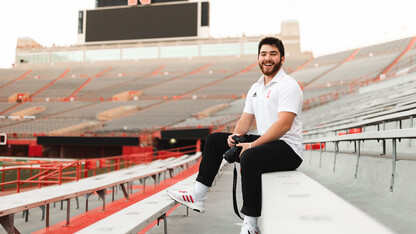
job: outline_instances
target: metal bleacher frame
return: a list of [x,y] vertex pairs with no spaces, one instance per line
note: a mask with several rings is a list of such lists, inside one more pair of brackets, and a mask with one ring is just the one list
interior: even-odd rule
[[[50,203],[67,200],[67,208],[66,225],[69,225],[70,219],[70,199],[79,197],[86,194],[86,210],[88,210],[88,197],[96,192],[103,201],[103,210],[105,210],[105,199],[106,189],[112,187],[114,192],[114,186],[120,186],[124,195],[127,200],[129,199],[128,188],[125,184],[129,185],[132,182],[136,180],[143,180],[143,185],[145,185],[145,178],[153,177],[156,186],[161,174],[164,173],[166,180],[166,172],[180,166],[196,161],[200,158],[202,153],[198,152],[193,156],[186,155],[176,158],[170,158],[163,160],[158,160],[154,161],[148,165],[139,165],[129,168],[79,180],[78,182],[72,182],[59,185],[46,187],[41,189],[37,189],[5,196],[0,199],[0,223],[8,233],[19,233],[14,224],[14,214],[19,212],[38,207],[43,207],[42,210],[46,212],[46,227],[49,227],[49,207]],[[143,188],[143,193],[146,191]]]
[[[336,157],[339,150],[339,142],[354,142],[354,149],[353,153],[357,153],[355,176],[357,178],[360,157],[362,152],[360,142],[371,140],[381,141],[381,155],[386,155],[386,140],[392,140],[392,171],[391,176],[390,191],[394,190],[394,182],[396,170],[397,154],[397,140],[406,139],[416,139],[416,128],[414,128],[414,118],[416,115],[416,107],[414,91],[415,86],[411,75],[400,80],[388,82],[371,89],[369,88],[358,95],[349,99],[345,99],[330,105],[326,109],[333,108],[330,113],[322,109],[306,114],[309,119],[308,127],[304,129],[304,144],[311,146],[306,148],[312,150],[312,147],[315,143],[316,149],[321,149],[319,163],[321,167],[323,151],[327,149],[325,143],[334,143],[334,155],[333,170],[335,173],[336,165]],[[386,129],[387,124],[397,122],[394,127],[390,125],[390,129]],[[409,123],[404,130],[403,123],[406,119]],[[349,131],[358,128],[359,131]]]
[[[362,112],[361,121],[347,123],[353,119],[345,119],[340,122],[336,120],[336,121],[325,123],[325,125],[308,129],[304,134],[304,144],[319,144],[320,154],[320,166],[322,161],[323,147],[326,151],[326,145],[322,143],[334,143],[334,157],[333,170],[335,173],[336,165],[336,156],[339,150],[338,144],[343,141],[354,142],[354,153],[357,153],[355,178],[357,178],[358,169],[360,156],[361,156],[361,142],[368,140],[382,141],[382,151],[380,155],[386,155],[386,140],[392,140],[392,171],[390,187],[390,191],[393,191],[394,187],[394,181],[396,169],[397,155],[397,140],[406,139],[416,139],[416,130],[413,125],[414,119],[416,112],[413,104],[401,107],[392,110],[375,112],[367,112],[373,108],[366,108],[367,113]],[[392,130],[386,130],[386,123],[396,121],[396,129]],[[377,126],[377,130],[365,132],[364,128],[368,126]],[[353,129],[355,128],[361,128],[360,133],[348,134],[349,129]],[[403,129],[402,121],[409,118],[409,128]]]
[[361,156],[360,142],[367,140],[381,140],[384,142],[383,147],[383,152],[385,155],[385,140],[388,139],[392,140],[392,170],[390,187],[390,191],[393,192],[394,186],[394,182],[396,170],[397,154],[397,140],[406,139],[416,139],[416,128],[408,128],[406,129],[401,129],[381,131],[376,131],[360,133],[344,135],[311,139],[304,140],[304,144],[319,143],[320,147],[320,162],[322,159],[323,146],[322,143],[333,142],[334,144],[334,162],[333,171],[335,171],[337,153],[339,149],[338,146],[339,142],[344,141],[352,141],[355,143],[357,155],[356,168],[355,177],[357,177],[360,156]]
[[[85,233],[101,233],[105,232],[110,233],[136,233],[138,232],[150,224],[153,220],[164,220],[164,233],[167,234],[167,222],[166,213],[179,203],[169,197],[167,197],[166,189],[130,206],[111,215],[81,230],[77,233],[81,234]],[[180,182],[168,188],[168,189],[175,188],[191,188],[195,182],[195,180],[197,173]],[[224,159],[220,166],[219,172],[215,178],[213,186],[215,186],[215,182],[221,174],[223,169],[228,164]],[[182,162],[178,162],[177,165],[185,163],[186,161]],[[188,216],[188,207],[185,216]]]

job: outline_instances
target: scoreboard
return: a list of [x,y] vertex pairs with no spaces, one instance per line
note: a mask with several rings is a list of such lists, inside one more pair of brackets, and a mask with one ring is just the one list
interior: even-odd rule
[[174,3],[161,3],[146,5],[120,6],[116,7],[104,7],[91,10],[80,11],[78,21],[79,22],[78,33],[79,43],[85,43],[104,42],[134,40],[143,40],[173,38],[197,38],[204,37],[209,26],[209,2],[176,2]]

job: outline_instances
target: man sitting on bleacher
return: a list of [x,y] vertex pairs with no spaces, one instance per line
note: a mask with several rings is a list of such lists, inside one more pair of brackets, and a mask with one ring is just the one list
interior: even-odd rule
[[[298,84],[293,78],[286,74],[282,68],[282,64],[285,60],[283,43],[278,38],[266,37],[260,41],[258,48],[258,63],[263,74],[259,80],[253,84],[247,95],[244,110],[235,128],[233,133],[213,133],[207,137],[196,183],[193,189],[189,191],[168,191],[169,196],[180,203],[200,212],[204,212],[204,206],[207,190],[211,186],[223,159],[223,153],[237,143],[232,139],[232,135],[245,136],[247,142],[237,144],[238,147],[242,147],[239,160],[241,167],[243,206],[241,212],[245,215],[241,233],[260,233],[256,222],[261,213],[261,174],[269,172],[293,170],[299,167],[302,161],[302,137],[301,114],[303,94]],[[256,120],[258,135],[246,135]]]

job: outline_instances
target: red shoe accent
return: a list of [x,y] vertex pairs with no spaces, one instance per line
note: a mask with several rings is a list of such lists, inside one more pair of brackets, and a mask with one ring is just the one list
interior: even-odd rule
[[183,200],[186,201],[186,199],[184,195],[181,196],[183,196]]
[[193,204],[194,202],[194,201],[191,195],[189,196],[192,202]]

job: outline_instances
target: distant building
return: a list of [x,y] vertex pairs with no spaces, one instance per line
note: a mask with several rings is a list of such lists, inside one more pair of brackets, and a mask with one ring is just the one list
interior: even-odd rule
[[310,52],[301,52],[300,41],[300,37],[299,22],[296,20],[286,20],[288,21],[283,21],[281,24],[281,32],[279,36],[279,37],[284,43],[286,51],[288,51],[288,57],[292,56],[298,59],[301,58],[312,58],[312,53]]
[[37,43],[34,39],[28,37],[24,37],[22,38],[18,38],[17,43],[17,48],[22,49],[34,48],[38,48],[42,47],[41,45]]

